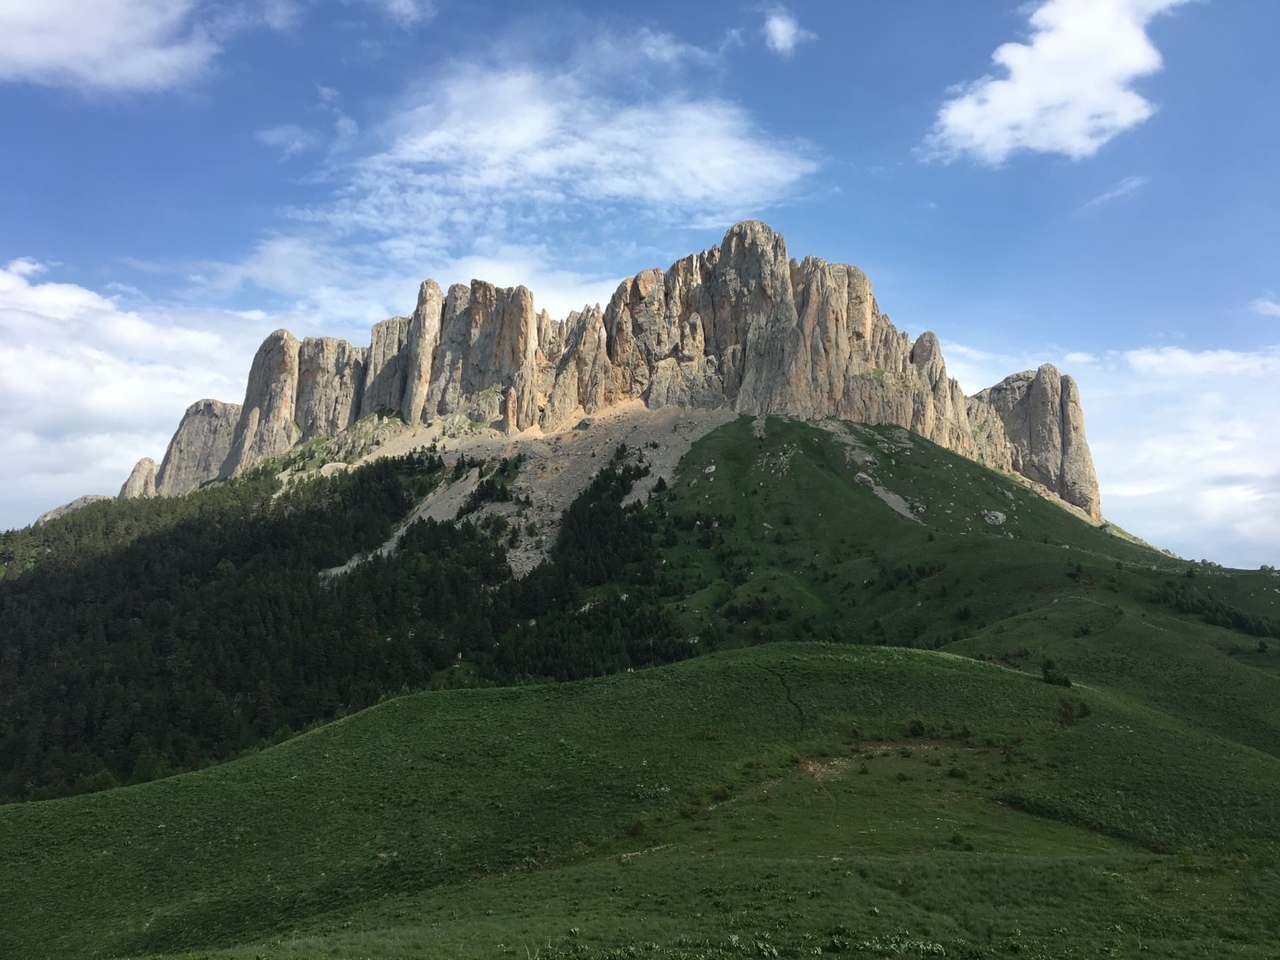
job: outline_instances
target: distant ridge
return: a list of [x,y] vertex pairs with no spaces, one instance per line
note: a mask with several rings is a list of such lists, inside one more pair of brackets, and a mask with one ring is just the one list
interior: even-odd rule
[[253,360],[242,406],[204,399],[188,408],[160,466],[145,457],[135,468],[120,496],[178,496],[211,479],[233,477],[314,437],[332,436],[374,411],[395,411],[411,426],[458,413],[512,436],[527,431],[555,432],[614,404],[639,398],[651,409],[672,405],[812,419],[833,418],[906,427],[962,455],[1027,478],[1098,521],[1100,498],[1077,385],[1050,365],[1013,375],[970,398],[948,377],[937,337],[926,331],[914,343],[879,310],[869,280],[857,267],[810,258],[790,260],[782,237],[760,221],[747,221],[730,228],[719,247],[683,258],[665,271],[649,269],[621,283],[607,307],[589,306],[559,322],[535,310],[533,294],[523,286],[502,289],[481,280],[443,290],[431,279],[422,284],[414,314],[375,324],[368,348],[329,338],[298,339],[284,329],[268,335]]

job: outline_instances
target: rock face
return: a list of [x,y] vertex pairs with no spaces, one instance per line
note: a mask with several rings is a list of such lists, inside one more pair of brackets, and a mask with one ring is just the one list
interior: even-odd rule
[[358,419],[364,391],[367,351],[340,340],[329,338],[306,338],[299,347],[294,421],[301,430],[303,441],[318,436],[330,436],[344,429]]
[[402,402],[405,387],[407,358],[405,348],[409,334],[410,320],[402,317],[395,317],[376,324],[371,331],[371,340],[364,372],[364,385],[358,409],[360,418],[381,410],[398,410]]
[[89,494],[77,498],[68,503],[41,514],[34,522],[34,526],[39,526],[96,502],[117,499],[105,495],[97,494]]
[[1018,373],[979,393],[969,402],[988,406],[998,415],[1009,443],[1014,470],[1055,492],[1065,500],[1082,508],[1094,519],[1101,519],[1099,487],[1085,434],[1083,413],[1078,389],[1071,377],[1061,375],[1054,366],[1046,364],[1037,370]]
[[666,270],[650,269],[622,282],[605,309],[589,306],[560,322],[535,311],[533,295],[525,287],[500,288],[479,280],[444,291],[431,279],[421,285],[414,314],[376,324],[367,350],[330,338],[299,341],[282,329],[267,338],[253,361],[243,407],[185,417],[161,469],[157,492],[171,496],[215,476],[231,477],[312,437],[329,436],[375,411],[397,411],[409,425],[458,414],[513,434],[534,428],[550,433],[618,402],[639,399],[651,408],[675,405],[814,419],[830,417],[905,427],[988,466],[1019,472],[1098,518],[1098,492],[1075,383],[1050,367],[1013,377],[969,399],[948,375],[938,339],[925,332],[914,343],[879,310],[868,277],[855,267],[812,258],[789,260],[784,239],[762,223],[749,220],[730,229],[719,247],[681,259]]
[[151,458],[142,458],[134,467],[129,477],[123,485],[119,494],[119,499],[147,498],[155,497],[157,493],[156,485],[157,465]]
[[230,451],[241,412],[241,406],[208,399],[193,403],[185,413],[160,465],[156,480],[156,493],[161,496],[179,496],[194,489],[207,480],[217,477]]
[[245,398],[228,457],[221,466],[218,476],[224,478],[237,476],[261,460],[285,453],[303,438],[303,432],[295,420],[299,374],[299,355],[301,344],[291,333],[282,329],[272,333],[259,348],[251,366]]

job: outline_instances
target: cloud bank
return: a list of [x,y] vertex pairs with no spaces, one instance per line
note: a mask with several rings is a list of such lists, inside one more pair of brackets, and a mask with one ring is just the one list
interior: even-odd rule
[[88,492],[115,494],[139,455],[161,456],[186,406],[205,396],[239,402],[264,318],[247,318],[226,312],[164,309],[128,309],[120,300],[76,285],[41,280],[47,269],[32,260],[19,260],[0,268],[0,408],[6,412],[4,432],[0,432],[0,488],[6,493],[0,509],[0,527],[24,526],[44,511]]

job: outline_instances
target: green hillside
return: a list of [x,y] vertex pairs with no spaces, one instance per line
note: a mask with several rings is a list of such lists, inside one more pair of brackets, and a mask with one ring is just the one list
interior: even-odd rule
[[[412,532],[401,555],[364,569],[342,596],[369,596],[365,619],[348,624],[358,652],[381,636],[434,687],[450,675],[479,688],[408,692],[227,764],[96,794],[0,806],[0,957],[795,957],[812,955],[1010,957],[1182,956],[1274,957],[1280,926],[1270,905],[1280,893],[1280,660],[1274,575],[1192,565],[1083,521],[1025,486],[898,429],[739,419],[701,439],[645,509],[619,507],[645,449],[622,451],[570,514],[549,565],[517,587],[498,584],[505,531]],[[470,597],[453,620],[439,619],[425,600],[446,581]],[[413,643],[457,643],[463,666],[413,655]],[[361,680],[365,703],[385,684],[400,675],[381,666]],[[386,490],[413,489],[401,473],[384,477]],[[435,637],[456,623],[466,641]]]
[[[984,657],[1041,677],[1045,659],[1072,680],[1101,685],[1258,750],[1280,757],[1280,621],[1265,617],[1280,581],[1273,573],[1220,570],[1190,564],[1085,523],[1014,479],[981,467],[897,428],[845,425],[832,432],[801,423],[770,419],[762,438],[745,417],[706,437],[686,458],[667,498],[666,575],[692,594],[677,605],[685,628],[722,646],[798,637],[931,648]],[[1160,598],[1180,592],[1215,598],[1216,610],[1248,616],[1259,629],[1252,633],[1219,626]],[[916,507],[912,521],[887,506],[859,473]],[[987,523],[983,514],[1005,516],[1002,524]]]
[[[1140,942],[1173,954],[1223,938],[1237,941],[1236,956],[1262,956],[1276,932],[1274,915],[1256,907],[1278,891],[1273,842],[1280,836],[1280,761],[1173,720],[1099,688],[1071,693],[1090,713],[1064,725],[1058,688],[993,665],[930,651],[779,644],[578,684],[503,690],[449,691],[403,697],[233,764],[132,788],[0,810],[1,954],[24,957],[115,956],[250,944],[232,957],[518,955],[546,944],[602,950],[650,941],[672,955],[756,955],[764,937],[781,951],[901,939],[999,957],[1023,949],[1060,957],[1110,944],[1127,952]],[[1181,852],[1163,857],[1153,851],[1176,839]]]

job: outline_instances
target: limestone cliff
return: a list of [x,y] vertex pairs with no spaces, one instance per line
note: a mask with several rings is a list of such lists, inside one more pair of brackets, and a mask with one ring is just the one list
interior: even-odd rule
[[[433,280],[421,284],[414,313],[375,325],[368,349],[330,338],[298,341],[283,329],[267,338],[253,361],[243,405],[229,434],[222,426],[194,440],[203,418],[180,428],[160,470],[156,493],[176,494],[215,476],[230,477],[311,437],[332,435],[374,411],[396,411],[412,426],[455,414],[512,434],[532,429],[560,431],[586,414],[635,398],[652,408],[674,405],[813,419],[830,417],[906,427],[954,451],[1000,469],[1016,471],[1099,518],[1098,492],[1076,385],[1051,367],[1015,376],[971,398],[948,376],[938,339],[926,331],[914,343],[880,311],[867,276],[851,265],[789,259],[784,239],[762,223],[750,220],[730,228],[721,245],[678,261],[665,271],[652,268],[622,282],[606,307],[588,306],[559,323],[535,308],[533,295],[525,287],[503,288],[478,280],[443,291]],[[224,436],[227,454],[214,467]],[[186,428],[194,439],[178,443]]]
[[336,434],[358,419],[364,390],[368,351],[334,338],[306,338],[299,347],[294,420],[302,435],[303,440]]
[[1060,495],[1063,499],[1080,507],[1096,520],[1101,518],[1099,487],[1085,434],[1083,414],[1078,389],[1071,377],[1061,375],[1055,367],[1047,364],[1034,371],[1025,371],[1008,377],[996,385],[980,392],[969,401],[974,405],[983,404],[994,410],[999,417],[1009,444],[1014,470]]
[[123,485],[119,494],[119,499],[147,498],[155,497],[157,493],[156,486],[157,465],[153,459],[144,457],[136,464],[127,480]]
[[238,405],[205,398],[191,405],[186,411],[160,465],[156,480],[156,493],[161,496],[178,496],[193,490],[202,483],[218,475],[230,451],[242,408]]
[[304,436],[295,419],[298,383],[300,342],[286,330],[277,330],[268,336],[257,352],[250,369],[245,398],[228,457],[221,466],[218,476],[224,478],[237,476],[261,460],[284,453],[298,443]]

